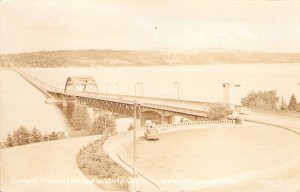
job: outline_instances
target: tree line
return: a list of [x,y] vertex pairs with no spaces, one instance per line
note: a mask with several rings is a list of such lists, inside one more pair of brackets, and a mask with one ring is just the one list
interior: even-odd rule
[[83,67],[94,66],[142,66],[165,65],[182,65],[215,64],[221,64],[228,63],[232,64],[251,63],[259,63],[263,64],[268,63],[299,63],[300,57],[300,53],[273,53],[249,52],[219,51],[192,53],[182,53],[168,52],[150,51],[116,50],[89,50],[70,50],[48,51],[33,52],[29,53],[7,54],[0,54],[0,66],[5,67],[56,67],[79,66]]
[[281,101],[280,105],[279,103],[280,97],[277,96],[277,94],[276,90],[270,90],[268,91],[259,91],[255,92],[253,91],[249,92],[246,96],[241,99],[241,103],[245,106],[255,108],[278,110],[287,111],[300,112],[300,103],[298,103],[294,93],[291,96],[288,104],[287,105],[282,96]]
[[103,111],[99,111],[98,116],[92,123],[88,112],[88,108],[84,105],[76,105],[73,111],[71,121],[74,129],[78,131],[83,131],[83,130],[89,135],[102,134],[105,132],[114,132],[116,128],[115,119],[113,115],[108,113],[108,112]]
[[17,130],[13,131],[13,133],[12,134],[8,133],[6,140],[6,147],[11,147],[25,145],[27,144],[40,142],[45,141],[59,140],[59,135],[57,132],[53,131],[49,134],[42,134],[37,128],[33,128],[32,130],[27,129],[25,126],[20,126]]
[[[73,111],[71,121],[73,126],[76,131],[85,131],[87,135],[91,135],[107,133],[115,133],[116,127],[114,116],[108,113],[103,111],[99,113],[99,116],[95,119],[93,123],[91,123],[91,119],[88,113],[87,107],[83,105],[76,105]],[[49,141],[56,140],[60,139],[60,136],[58,132],[53,131],[49,134],[43,134],[35,127],[31,130],[24,126],[21,126],[11,134],[9,131],[5,143],[6,147],[11,147],[18,146],[45,141]]]

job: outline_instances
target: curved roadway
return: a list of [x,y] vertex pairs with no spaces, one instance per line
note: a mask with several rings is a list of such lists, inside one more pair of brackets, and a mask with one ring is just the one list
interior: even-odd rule
[[[70,191],[75,192],[80,191],[91,192],[102,191],[89,181],[78,168],[76,160],[76,155],[80,149],[98,138],[98,136],[92,136],[90,137],[86,137],[45,142],[4,149],[0,149],[1,169],[1,176],[0,181],[1,191],[17,192],[22,191],[40,192]],[[275,115],[257,114],[252,114],[242,116],[247,120],[272,125],[292,130],[299,133],[300,131],[300,119]],[[112,158],[120,164],[127,170],[131,170],[131,167],[121,160],[118,155],[119,146],[132,139],[129,133],[124,135],[118,135],[108,140],[105,144],[103,148],[109,155]],[[140,189],[143,191],[159,191],[159,189],[140,174],[141,176],[141,184]]]
[[[292,131],[300,135],[300,119],[298,118],[282,116],[265,114],[252,113],[252,114],[245,115],[241,116],[247,121],[258,123],[265,124],[273,126],[282,128]],[[132,168],[127,164],[132,164],[129,162],[124,162],[118,155],[119,148],[133,139],[131,134],[124,134],[122,135],[118,135],[110,139],[106,145],[106,151],[110,152],[110,157],[112,158],[120,164],[122,164],[129,170]],[[270,175],[275,175],[288,174],[294,171],[291,167],[299,166],[299,159],[295,159],[295,161],[281,167],[275,169],[271,169],[267,173],[262,173],[261,178],[270,178],[270,180],[266,180],[266,182],[282,182],[273,179]],[[238,185],[233,188],[230,187],[218,188],[215,190],[224,191],[239,191],[240,189],[244,189],[245,185],[251,185],[251,189],[249,188],[250,192],[254,186],[252,182],[248,183],[249,182],[244,182]],[[279,186],[274,185],[274,183],[267,183],[264,189],[254,189],[258,191],[270,190],[271,185],[276,187],[271,190],[276,190]],[[289,176],[292,181],[299,179],[299,175],[292,175],[294,176]],[[146,183],[148,187],[152,184],[149,182],[147,183],[147,179],[143,179],[142,185]],[[299,186],[293,186],[296,190],[300,189],[300,183]],[[141,177],[146,176],[141,173],[140,174]],[[146,191],[153,191],[151,190],[143,190]],[[263,182],[265,180],[260,180]],[[181,129],[177,129],[177,131]],[[173,131],[169,130],[167,131]]]

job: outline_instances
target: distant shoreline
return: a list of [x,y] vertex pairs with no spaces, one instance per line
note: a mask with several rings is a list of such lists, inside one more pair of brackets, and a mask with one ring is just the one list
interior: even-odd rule
[[197,65],[228,64],[272,64],[276,63],[281,64],[300,64],[300,53],[277,53],[255,52],[226,51],[220,52],[199,52],[197,53],[193,52],[189,53],[148,51],[128,51],[106,50],[84,50],[74,51],[64,50],[62,51],[47,51],[27,53],[11,54],[0,54],[0,66],[5,67],[13,66],[18,67],[28,67],[32,68],[39,67],[45,68],[68,67],[116,67],[135,66],[139,67],[146,66],[178,66]]
[[[286,64],[291,65],[300,65],[300,62],[296,63],[217,63],[197,64],[191,64],[165,65],[119,65],[109,66],[105,65],[97,66],[54,66],[56,67],[50,66],[25,66],[15,67],[17,68],[32,69],[36,69],[41,68],[39,69],[44,69],[65,68],[78,68],[76,69],[85,68],[118,68],[127,67],[132,68],[136,67],[140,68],[155,67],[188,67],[199,66],[218,65],[274,65],[274,64],[278,65],[282,65]],[[1,67],[0,65],[0,70],[12,70],[12,67]]]

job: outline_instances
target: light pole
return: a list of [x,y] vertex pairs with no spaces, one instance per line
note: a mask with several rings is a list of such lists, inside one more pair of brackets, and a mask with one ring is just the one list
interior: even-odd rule
[[177,82],[176,80],[175,85],[177,85],[177,100],[179,100],[179,88],[180,86],[178,80]]
[[137,85],[140,85],[141,95],[142,97],[143,95],[143,83],[138,83],[140,82],[136,83],[135,84],[135,96],[137,96]]
[[[133,161],[133,175],[135,176],[137,175],[136,162],[136,140],[137,132],[136,134],[138,127],[139,129],[139,123],[137,119],[138,117],[138,113],[138,109],[140,109],[140,105],[138,103],[134,103],[134,152],[133,156],[134,154]],[[142,111],[140,110],[139,110],[140,113]],[[141,120],[141,116],[139,117]],[[140,115],[142,114],[139,114]]]

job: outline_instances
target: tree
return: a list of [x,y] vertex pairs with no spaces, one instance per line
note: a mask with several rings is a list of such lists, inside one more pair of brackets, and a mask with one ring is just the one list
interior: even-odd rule
[[271,90],[269,91],[261,91],[255,92],[251,91],[246,97],[242,98],[241,102],[244,106],[253,107],[263,108],[272,109],[276,109],[278,104],[279,98],[277,95],[277,94],[276,90]]
[[15,130],[13,136],[14,146],[16,146],[23,145],[31,143],[31,137],[30,139],[31,134],[29,130],[24,126],[20,126],[16,131]]
[[7,136],[5,145],[8,147],[13,147],[14,146],[14,142],[13,138],[9,132],[8,135],[9,136]]
[[54,140],[58,140],[59,138],[59,136],[57,132],[53,131],[52,130],[51,134],[48,135],[48,137],[50,141]]
[[289,105],[288,106],[289,110],[296,111],[297,107],[297,102],[296,98],[294,94],[293,93],[290,99]]
[[35,127],[34,127],[31,132],[31,139],[32,143],[41,142],[43,139],[41,132]]
[[210,105],[209,108],[209,113],[208,115],[209,119],[214,120],[220,120],[225,118],[231,114],[232,112],[232,110],[230,110],[229,106],[220,104],[213,104],[215,105]]
[[90,133],[91,134],[101,134],[105,132],[107,132],[111,133],[115,131],[115,120],[113,116],[106,113],[102,113],[98,118],[96,118],[93,124],[92,129]]
[[84,129],[88,130],[90,128],[91,124],[89,115],[87,109],[87,107],[83,105],[76,105],[74,109],[71,120],[72,124],[75,129],[76,130],[80,130]]

